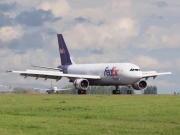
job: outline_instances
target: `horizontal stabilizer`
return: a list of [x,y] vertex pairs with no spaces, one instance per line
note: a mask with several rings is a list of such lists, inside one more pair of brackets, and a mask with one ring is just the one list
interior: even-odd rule
[[30,66],[41,68],[49,69],[62,71],[62,69],[60,68],[47,67],[43,66],[33,65]]

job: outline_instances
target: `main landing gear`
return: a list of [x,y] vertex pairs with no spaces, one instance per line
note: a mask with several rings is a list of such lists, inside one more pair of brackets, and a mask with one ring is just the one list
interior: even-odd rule
[[86,90],[78,90],[78,94],[86,94]]
[[[116,90],[112,90],[112,94],[121,94],[121,91],[117,89],[120,87],[118,85],[114,86],[116,87]],[[128,86],[127,94],[130,95],[132,94],[131,85]],[[124,92],[123,94],[125,94]]]
[[116,90],[112,90],[112,94],[121,94],[120,91],[119,89],[118,91],[119,86],[118,85],[114,86],[116,87]]

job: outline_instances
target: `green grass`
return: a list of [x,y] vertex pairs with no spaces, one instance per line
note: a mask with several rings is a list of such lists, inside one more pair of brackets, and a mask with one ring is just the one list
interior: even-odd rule
[[57,95],[0,95],[0,134],[3,135],[23,135],[27,134],[31,135],[38,134],[51,134],[58,135],[56,134],[83,135],[90,135],[94,134],[103,135],[108,134],[112,135],[121,134],[127,134],[131,135],[136,134],[164,134],[166,135],[173,134],[171,135],[180,134],[180,96],[170,95],[123,95],[64,95],[61,94]]

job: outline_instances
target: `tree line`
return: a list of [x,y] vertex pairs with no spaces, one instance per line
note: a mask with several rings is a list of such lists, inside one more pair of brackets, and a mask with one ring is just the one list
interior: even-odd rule
[[[115,87],[113,86],[89,86],[89,88],[87,90],[87,94],[111,94],[112,92],[113,89],[114,91]],[[141,92],[143,93],[141,94],[157,94],[157,87],[155,86],[147,86],[147,88]],[[64,89],[68,88],[72,88],[68,91],[63,91],[60,93],[65,94],[77,94],[78,92],[76,88],[74,86],[70,85],[65,87],[64,88]],[[126,86],[121,86],[120,88],[119,86],[120,93],[123,94],[127,94],[127,91],[130,89]],[[135,90],[131,88],[130,90],[132,90],[132,94],[135,94]]]
[[144,91],[143,93],[146,94],[157,94],[157,87],[155,86],[148,86]]
[[[113,86],[89,86],[87,90],[87,94],[112,94],[112,90],[115,90],[115,87]],[[40,90],[31,88],[28,88],[16,87],[10,91],[12,92],[11,93],[21,94],[36,93],[40,93]],[[57,94],[78,94],[78,92],[76,88],[73,85],[69,85],[67,86],[62,89],[67,89],[67,88],[69,89],[70,87],[70,90],[60,91],[62,92],[57,92]],[[142,94],[157,94],[157,87],[155,86],[148,86],[143,92],[142,90]],[[130,89],[126,86],[120,86],[119,89],[121,94],[127,94],[127,91]],[[135,90],[131,89],[129,90],[132,90],[132,94],[135,94]],[[9,93],[9,91],[5,92],[1,92],[4,93]]]

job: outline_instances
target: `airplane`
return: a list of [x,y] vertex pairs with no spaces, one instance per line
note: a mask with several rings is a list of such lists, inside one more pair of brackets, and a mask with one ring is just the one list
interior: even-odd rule
[[45,80],[50,79],[54,79],[57,81],[61,80],[62,77],[65,77],[69,79],[69,82],[72,82],[77,90],[78,90],[78,94],[86,94],[86,92],[89,86],[93,85],[102,86],[115,86],[115,90],[112,90],[112,94],[120,94],[119,86],[127,86],[136,90],[142,90],[146,88],[147,86],[147,82],[148,78],[152,78],[151,77],[155,79],[157,76],[162,75],[173,74],[170,72],[166,72],[158,73],[155,71],[141,71],[141,70],[137,65],[130,63],[108,63],[86,64],[75,64],[71,58],[65,42],[62,34],[57,34],[61,64],[61,65],[56,68],[35,65],[31,65],[39,68],[50,69],[54,71],[40,70],[33,70],[17,71],[11,70],[6,72],[18,73],[19,74],[25,78],[28,77],[35,77],[36,79],[40,78],[44,78]]
[[[11,85],[10,86],[8,85],[1,85],[0,83],[0,87],[6,88],[6,90],[2,92],[8,93],[7,92],[11,93],[9,92],[12,92]],[[1,90],[0,89],[0,91],[1,91]]]
[[10,87],[7,85],[0,85],[0,87]]
[[34,88],[36,91],[37,89],[41,91],[44,91],[49,94],[54,94],[59,92],[60,93],[65,90],[70,90],[70,88],[64,89],[58,89],[57,87],[53,87],[52,85],[52,81],[51,84],[51,85],[49,89],[46,89]]

